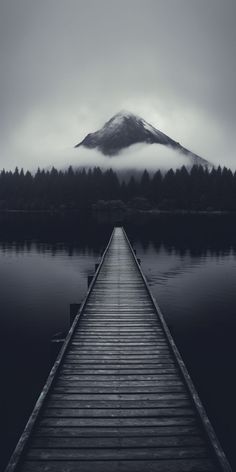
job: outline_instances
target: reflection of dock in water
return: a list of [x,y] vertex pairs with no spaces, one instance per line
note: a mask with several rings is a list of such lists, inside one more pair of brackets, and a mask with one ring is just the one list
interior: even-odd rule
[[39,472],[190,472],[231,471],[230,467],[219,444],[160,311],[153,298],[125,233],[121,228],[115,228],[84,302],[74,322],[6,471]]

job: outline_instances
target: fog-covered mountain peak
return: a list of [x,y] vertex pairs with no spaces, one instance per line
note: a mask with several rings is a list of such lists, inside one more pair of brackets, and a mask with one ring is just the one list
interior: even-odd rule
[[[158,144],[170,147],[178,151],[186,156],[189,166],[194,164],[206,166],[210,163],[204,159],[185,148],[142,118],[128,111],[124,111],[122,110],[113,116],[110,120],[106,122],[102,128],[95,132],[89,134],[78,144],[75,147],[83,146],[90,149],[97,149],[105,155],[111,157],[118,154],[123,150],[135,144],[143,143],[150,144]],[[157,157],[157,166],[158,164],[158,155]]]

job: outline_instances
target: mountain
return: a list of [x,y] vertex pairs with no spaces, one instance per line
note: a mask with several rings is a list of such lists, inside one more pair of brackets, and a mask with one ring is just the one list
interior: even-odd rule
[[105,155],[110,156],[116,155],[122,150],[134,144],[142,143],[153,144],[155,143],[170,147],[187,156],[190,166],[195,164],[205,166],[210,165],[208,161],[204,159],[185,148],[179,143],[169,137],[160,131],[143,119],[129,112],[119,112],[108,121],[104,125],[100,130],[89,134],[79,143],[75,147],[85,146],[90,149],[96,148]]

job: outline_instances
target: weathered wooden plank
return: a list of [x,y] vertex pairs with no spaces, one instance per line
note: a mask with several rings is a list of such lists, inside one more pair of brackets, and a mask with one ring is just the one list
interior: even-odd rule
[[140,369],[140,371],[148,369],[154,369],[158,372],[170,371],[178,373],[178,370],[175,364],[170,361],[166,363],[166,357],[163,362],[158,358],[140,358],[142,359],[134,358],[130,358],[126,361],[118,356],[114,356],[113,358],[109,358],[105,359],[101,356],[97,358],[93,355],[94,356],[72,357],[66,360],[64,365],[61,370],[66,369],[89,369],[93,370],[97,369],[122,370],[136,370]]
[[132,334],[134,335],[129,336],[121,334],[112,334],[109,336],[105,336],[89,333],[85,335],[81,334],[74,336],[73,341],[73,345],[75,343],[91,345],[95,346],[102,345],[109,346],[113,344],[121,344],[125,346],[123,347],[130,346],[140,346],[144,345],[149,346],[155,346],[159,348],[165,348],[169,350],[168,344],[163,340],[158,338],[153,335],[148,336],[143,334],[138,335]]
[[187,417],[195,417],[194,410],[190,407],[191,408],[183,407],[173,408],[169,407],[155,408],[146,408],[142,407],[138,408],[132,407],[128,408],[123,408],[119,407],[115,408],[78,408],[80,407],[72,408],[67,408],[59,407],[61,408],[54,407],[56,408],[46,408],[44,411],[43,418],[113,418],[145,418],[149,417],[153,418],[166,417],[164,418]]
[[[132,315],[117,313],[116,314],[106,313],[103,312],[102,314],[92,314],[86,315],[89,321],[89,325],[96,325],[100,322],[103,323],[101,327],[108,324],[116,326],[117,324],[121,323],[122,325],[126,325],[131,326],[133,322],[137,325],[144,323],[148,323],[149,326],[155,322],[155,314],[132,314]],[[154,324],[157,326],[159,330],[159,325]],[[85,318],[84,321],[85,324]]]
[[126,358],[127,360],[127,364],[139,363],[148,364],[152,363],[157,364],[164,364],[175,365],[172,358],[169,353],[147,351],[142,354],[136,350],[132,349],[126,350],[117,350],[119,349],[112,350],[109,355],[109,350],[103,349],[98,351],[94,350],[89,350],[83,349],[79,355],[76,351],[71,352],[67,358],[67,362],[76,362],[87,363],[87,361],[93,361],[96,363],[105,363],[109,361],[113,364],[117,362],[117,363],[124,364]]
[[130,319],[125,318],[118,320],[116,318],[106,317],[102,319],[101,318],[100,322],[96,319],[92,319],[88,318],[89,321],[84,320],[81,324],[81,326],[78,332],[86,332],[89,330],[106,332],[107,327],[112,331],[136,332],[140,331],[144,333],[147,332],[157,332],[157,334],[162,334],[161,327],[152,319],[147,320],[141,319],[135,320],[134,318]]
[[116,351],[109,350],[107,353],[102,351],[97,351],[95,354],[90,351],[83,348],[78,351],[76,350],[73,352],[70,351],[65,357],[65,359],[93,358],[104,359],[104,360],[109,359],[120,359],[121,361],[127,359],[127,360],[131,359],[136,360],[144,359],[153,360],[158,360],[161,358],[165,359],[169,358],[171,362],[176,364],[173,358],[170,353],[163,353],[155,350],[147,351],[133,350],[135,349],[129,350],[120,351],[114,350]]
[[160,364],[158,365],[164,364],[173,365],[173,359],[170,354],[162,353],[153,353],[148,351],[141,355],[136,351],[133,350],[133,349],[126,352],[117,350],[112,351],[109,355],[109,350],[89,351],[83,349],[80,355],[74,351],[69,357],[68,355],[67,361],[73,362],[82,362],[93,361],[96,363],[105,363],[109,361],[112,363],[116,362],[119,363],[124,364],[125,359],[127,359],[127,363],[130,364],[136,363],[137,364],[141,362],[151,364],[149,363]]
[[139,319],[139,316],[153,315],[154,313],[153,309],[150,307],[151,308],[146,307],[144,311],[143,308],[135,308],[123,307],[119,307],[119,305],[116,307],[102,307],[100,303],[99,306],[95,308],[95,307],[88,308],[86,311],[87,315],[94,314],[98,316],[101,314],[104,316],[107,315],[119,315],[132,316],[137,318],[135,319]]
[[95,331],[87,329],[86,331],[81,331],[77,334],[74,335],[73,339],[83,339],[87,340],[90,338],[103,339],[107,338],[112,340],[114,339],[123,340],[121,339],[127,340],[127,338],[131,340],[134,338],[138,340],[154,340],[157,345],[157,343],[168,345],[166,341],[161,334],[156,333],[154,330],[143,332],[143,330],[137,331],[131,331],[127,330],[127,331],[112,330],[108,328],[103,331]]
[[[109,292],[111,299],[109,302],[107,296],[106,298],[102,297],[103,300],[101,304],[101,300],[96,300],[96,296],[95,298],[94,296],[91,302],[91,297],[87,303],[86,307],[86,311],[89,311],[90,308],[95,309],[99,308],[100,309],[105,307],[112,308],[117,308],[118,312],[121,309],[136,310],[143,311],[143,309],[150,308],[150,310],[154,311],[153,308],[152,303],[148,300],[144,301],[138,297],[139,298],[133,296],[129,298],[129,301],[125,302],[123,298],[116,302],[114,299],[115,291],[113,294],[111,290],[109,290]],[[130,301],[132,301],[132,306],[130,306]]]
[[189,425],[190,426],[197,425],[196,419],[193,417],[186,416],[184,417],[159,417],[151,418],[147,417],[125,418],[121,417],[117,418],[99,418],[95,417],[87,418],[42,418],[40,425],[46,427],[74,427],[91,426],[95,427],[102,426],[122,427],[123,426],[130,427],[137,426],[142,427],[149,426],[169,426],[178,425],[185,426]]
[[92,381],[69,381],[64,379],[58,381],[55,388],[69,388],[78,391],[78,389],[83,389],[80,391],[90,391],[93,389],[99,391],[111,391],[115,390],[120,392],[137,390],[138,391],[148,391],[150,387],[156,391],[168,391],[168,389],[174,391],[178,388],[184,390],[181,382],[167,381],[161,381],[163,382],[155,381],[150,382],[140,381],[123,381],[122,384],[118,381],[109,382],[103,381],[96,381],[96,383]]
[[[91,357],[100,356],[100,357],[105,356],[112,356],[112,355],[117,357],[126,355],[138,359],[140,356],[140,352],[148,357],[161,359],[161,358],[165,359],[174,360],[173,359],[169,352],[165,350],[165,351],[158,349],[151,349],[145,348],[139,349],[131,347],[127,348],[120,346],[116,346],[109,348],[97,348],[93,347],[86,348],[86,346],[82,346],[79,351],[82,355],[90,355]],[[71,356],[79,357],[78,351],[78,350],[73,348],[70,352]]]
[[95,354],[88,351],[88,353],[84,352],[79,353],[75,353],[66,355],[66,360],[70,362],[77,362],[86,363],[91,361],[97,363],[112,363],[116,362],[120,364],[128,363],[126,364],[132,364],[134,363],[139,364],[140,362],[144,364],[150,364],[152,363],[161,365],[162,364],[176,365],[170,355],[150,353],[141,354],[137,353],[128,354],[123,354],[123,352],[115,352],[104,354],[100,352]]
[[109,437],[107,438],[114,437],[124,438],[131,437],[139,437],[143,438],[152,437],[157,437],[178,436],[182,437],[187,435],[188,437],[202,435],[200,430],[195,424],[194,426],[188,425],[178,425],[160,426],[153,425],[151,426],[110,426],[85,426],[73,427],[67,426],[53,427],[40,425],[35,432],[35,437],[46,438],[74,438]]
[[66,461],[71,460],[118,460],[144,460],[152,458],[154,460],[172,459],[195,458],[206,458],[207,454],[207,449],[203,446],[184,446],[186,447],[176,446],[177,447],[147,448],[142,447],[140,448],[111,448],[107,449],[103,448],[84,449],[78,448],[68,449],[70,448],[62,449],[58,448],[52,449],[45,448],[41,449],[37,448],[31,448],[27,455],[27,460],[62,460]]
[[176,369],[175,364],[168,362],[159,362],[155,359],[151,359],[145,362],[146,359],[139,360],[137,359],[130,359],[126,362],[119,358],[113,359],[109,358],[105,360],[102,358],[97,359],[93,357],[83,358],[84,359],[79,358],[75,359],[75,358],[68,360],[64,363],[65,369],[74,367],[80,369],[119,369],[123,370],[134,369],[132,370],[141,369],[158,369],[156,370],[165,369],[169,370],[172,369]]
[[56,384],[54,388],[54,393],[85,393],[90,394],[94,393],[98,394],[119,393],[162,393],[185,392],[185,388],[181,385],[155,385],[157,386],[149,385],[143,385],[145,386],[136,385],[131,387],[129,386],[118,386],[111,385],[113,386],[108,385],[98,386],[97,385],[89,386],[88,385],[84,386],[76,384],[76,385],[65,384],[59,385],[61,384]]
[[82,367],[74,364],[74,368],[71,364],[67,364],[69,365],[64,367],[61,370],[61,374],[66,375],[70,375],[76,373],[80,375],[94,375],[98,376],[103,375],[111,375],[109,376],[116,375],[122,376],[137,375],[152,375],[156,374],[160,375],[168,374],[170,375],[176,373],[176,369],[174,368],[159,369],[154,367],[153,369],[146,367],[141,368],[140,365],[136,368],[121,368],[116,366],[115,368],[111,369],[106,366],[99,368],[94,367],[90,368],[86,365],[83,369]]
[[106,321],[98,323],[97,321],[85,322],[81,323],[80,329],[77,331],[80,333],[95,332],[99,332],[106,333],[107,327],[110,332],[117,332],[140,333],[138,332],[145,333],[151,333],[155,332],[158,334],[163,334],[161,328],[157,324],[153,322],[147,323],[142,322],[122,321],[118,322],[114,320],[109,323]]
[[98,359],[93,356],[87,356],[89,357],[82,356],[84,357],[73,357],[67,360],[65,364],[65,369],[68,365],[68,367],[75,367],[83,369],[119,369],[123,370],[126,369],[141,370],[146,368],[149,369],[176,369],[175,364],[165,358],[162,360],[158,359],[151,359],[145,358],[139,359],[131,358],[127,359],[127,362],[123,359],[116,357],[105,359],[100,356]]
[[89,448],[87,449],[96,448],[132,448],[153,447],[157,448],[164,447],[191,446],[200,446],[204,444],[204,440],[199,436],[190,435],[186,436],[177,435],[179,436],[160,436],[126,437],[91,437],[87,438],[83,437],[79,438],[57,437],[36,437],[32,442],[32,448],[61,448],[65,449],[69,448]]
[[111,352],[116,350],[125,352],[129,352],[136,351],[140,353],[140,350],[148,352],[157,353],[165,353],[170,354],[168,347],[164,346],[158,346],[158,348],[156,343],[152,344],[146,343],[126,343],[120,342],[120,345],[114,345],[114,343],[102,343],[96,342],[90,343],[86,343],[86,341],[79,342],[71,342],[71,352],[77,351],[81,349],[81,350],[98,351],[104,351]]
[[[125,382],[127,384],[132,381],[144,382],[146,383],[155,381],[159,382],[176,382],[181,383],[178,375],[176,374],[130,374],[124,375],[118,374],[114,375],[110,374],[105,374],[101,375],[83,373],[77,374],[78,373],[64,375],[61,371],[60,376],[60,380],[72,382],[76,381],[87,382],[91,381],[94,382],[103,382],[103,381],[111,383],[116,382],[122,383]],[[142,385],[142,383],[139,384]]]
[[78,362],[76,363],[67,362],[61,369],[61,373],[76,373],[80,374],[97,375],[130,375],[163,374],[174,374],[178,375],[178,371],[174,365],[168,365],[152,364],[148,363],[144,364],[126,364],[120,365],[119,363],[115,364],[108,363],[102,364],[97,364],[96,362],[91,364]]
[[93,471],[100,472],[174,472],[211,472],[216,471],[215,465],[208,459],[197,459],[184,459],[159,461],[149,460],[117,461],[66,461],[66,465],[64,461],[50,461],[50,469],[47,461],[26,461],[22,469],[22,472],[47,472],[50,470],[50,472],[89,472]]
[[83,322],[87,319],[91,321],[91,322],[95,321],[97,322],[101,320],[101,322],[107,322],[108,320],[117,321],[137,322],[137,323],[146,321],[150,322],[154,322],[158,324],[158,326],[160,322],[156,319],[156,315],[154,311],[147,312],[145,311],[138,313],[135,310],[133,314],[123,313],[119,311],[115,314],[108,311],[102,310],[104,311],[100,314],[96,313],[90,313],[86,312],[83,317]]
[[180,399],[181,400],[190,400],[186,392],[184,393],[171,393],[173,392],[163,394],[159,393],[146,393],[114,394],[92,394],[88,395],[80,394],[57,394],[52,392],[50,396],[50,400],[65,400],[69,401],[73,400],[78,401],[82,400],[89,401],[112,400],[117,402],[130,401],[134,402],[139,401],[155,401],[159,402],[161,401],[176,400]]
[[102,335],[92,334],[89,333],[85,335],[81,334],[74,336],[73,341],[73,346],[75,343],[80,343],[88,345],[92,344],[93,345],[104,345],[121,344],[127,346],[134,346],[132,345],[140,346],[145,345],[149,346],[151,345],[161,347],[166,347],[167,351],[169,349],[168,345],[165,340],[160,339],[154,335],[147,336],[142,334],[138,335],[132,334],[134,335],[129,336],[122,334],[112,334],[104,336]]
[[[95,350],[96,349],[98,353],[104,351],[102,350],[107,350],[109,355],[114,353],[112,352],[118,350],[118,355],[123,354],[125,355],[133,352],[140,356],[149,354],[153,355],[163,353],[167,354],[173,359],[167,345],[158,345],[158,342],[150,344],[148,343],[143,344],[137,343],[129,343],[120,341],[120,342],[108,344],[110,343],[105,341],[102,344],[99,340],[97,343],[96,339],[88,342],[87,344],[85,340],[74,341],[68,354],[69,356],[73,353],[79,355],[81,351],[90,351],[91,349]],[[121,351],[123,347],[123,352]]]
[[61,400],[56,400],[51,398],[47,404],[47,408],[60,408],[69,409],[78,408],[99,409],[103,408],[120,409],[142,409],[165,408],[170,408],[191,407],[191,404],[189,400],[177,399],[165,399],[157,401],[153,401],[149,400],[148,401],[136,400],[132,399],[128,401],[112,400],[75,400],[71,399]]
[[150,334],[154,332],[160,335],[162,332],[161,328],[153,322],[147,323],[131,321],[123,321],[117,322],[117,320],[113,320],[110,322],[105,321],[101,324],[94,320],[94,321],[81,324],[81,329],[80,327],[79,333],[95,332],[95,333],[99,332],[106,333],[107,329],[111,332],[137,333],[141,333],[145,334],[145,332]]
[[118,318],[113,315],[108,316],[106,315],[92,315],[85,314],[82,319],[80,323],[81,330],[88,326],[95,326],[99,328],[103,329],[104,326],[109,325],[112,327],[119,327],[122,329],[123,326],[127,326],[135,328],[139,328],[142,329],[155,327],[161,331],[162,331],[161,324],[156,318],[155,312],[150,314],[139,314],[135,321],[136,316],[132,314],[131,318],[128,316],[123,314],[119,314]]

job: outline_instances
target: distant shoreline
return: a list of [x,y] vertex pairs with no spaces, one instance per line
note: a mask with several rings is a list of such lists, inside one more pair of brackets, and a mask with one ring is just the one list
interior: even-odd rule
[[[30,210],[8,209],[0,209],[0,215],[18,215],[22,214],[27,215],[63,215],[67,216],[74,214],[78,214],[89,217],[98,214],[108,214],[116,216],[117,211],[113,211],[106,209],[102,210],[102,209],[97,210],[87,209],[70,209],[36,210]],[[149,216],[170,215],[168,216],[177,215],[214,215],[218,216],[225,215],[236,215],[236,211],[222,210],[183,210],[179,209],[173,210],[166,210],[152,209],[146,210],[132,209],[128,208],[124,213],[124,217],[131,215],[144,215]]]

